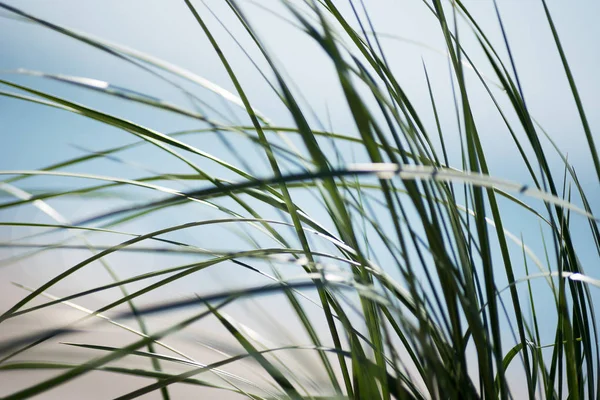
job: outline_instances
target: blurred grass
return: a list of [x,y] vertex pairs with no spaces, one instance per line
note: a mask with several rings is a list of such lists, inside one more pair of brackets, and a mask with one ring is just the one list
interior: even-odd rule
[[[449,127],[440,122],[440,101],[423,63],[431,110],[420,110],[411,101],[387,59],[364,1],[349,1],[351,15],[345,15],[334,0],[281,1],[289,14],[285,17],[318,45],[333,67],[357,135],[323,128],[293,82],[270,53],[240,1],[224,0],[267,69],[259,71],[294,123],[279,127],[254,107],[235,69],[260,67],[248,52],[245,66],[233,61],[219,45],[222,32],[211,29],[204,19],[219,18],[205,4],[184,0],[202,35],[206,37],[236,90],[234,94],[193,73],[152,56],[57,25],[1,2],[5,15],[45,27],[127,62],[174,86],[191,101],[188,107],[101,80],[18,69],[0,79],[2,96],[76,114],[135,136],[136,142],[87,154],[37,170],[0,171],[4,195],[1,211],[33,206],[55,222],[1,221],[2,229],[30,232],[0,244],[19,253],[0,262],[1,267],[49,255],[53,250],[88,251],[85,257],[35,289],[17,282],[28,294],[1,314],[0,324],[9,324],[48,309],[71,307],[85,315],[67,325],[31,333],[25,324],[21,333],[0,343],[0,377],[8,371],[52,370],[57,372],[6,395],[9,400],[39,395],[94,371],[147,378],[147,384],[118,398],[129,399],[156,392],[164,399],[172,398],[172,384],[190,384],[190,392],[202,397],[203,388],[217,388],[243,398],[463,399],[480,398],[600,398],[598,337],[592,291],[600,282],[585,273],[580,253],[585,250],[585,264],[593,265],[600,252],[600,233],[589,195],[568,160],[530,113],[498,7],[497,16],[504,42],[494,43],[462,2],[423,2],[438,22],[452,76],[457,126]],[[193,120],[199,128],[168,133],[13,80],[14,74],[58,82]],[[488,163],[498,153],[484,147],[471,92],[473,84],[483,89],[494,106],[516,151],[501,156],[526,168],[525,184],[504,179]],[[548,6],[541,0],[598,179],[600,167],[593,133]],[[137,340],[121,345],[61,342],[73,334],[101,329],[106,323],[137,336]],[[167,173],[162,165],[131,159],[128,150],[150,145],[188,166],[188,173]],[[232,269],[246,272],[224,276],[218,288],[202,287],[179,296],[164,296],[166,286],[189,281],[187,288],[198,287],[195,275]],[[134,179],[71,171],[97,159],[142,171],[144,176]],[[80,217],[62,214],[49,203],[66,199],[77,201],[99,200],[112,206]],[[221,342],[214,345],[187,341],[184,352],[168,341],[193,326],[204,332],[219,332]],[[245,113],[244,121],[215,110],[194,91],[200,85]],[[206,152],[185,139],[215,135],[234,156],[230,161]],[[88,277],[88,289],[67,285],[76,273],[99,263],[113,280],[108,284]],[[507,230],[516,220],[540,225],[542,245],[526,245],[521,233]],[[117,255],[141,254],[149,261],[122,278]],[[31,178],[62,178],[80,185],[24,190]],[[247,147],[259,149],[270,168],[268,175],[253,173]],[[55,342],[71,351],[50,360],[37,359],[36,349]],[[187,221],[139,232],[137,222],[165,221],[165,210]],[[78,302],[119,288],[118,296],[91,310]],[[223,369],[241,362],[261,376],[252,379]],[[213,217],[195,221],[189,207],[210,209]],[[208,364],[196,358],[200,348],[222,357]],[[480,48],[466,50],[460,37],[473,34]],[[482,51],[489,65],[475,65],[468,54]],[[132,368],[128,362],[138,358],[150,360],[150,366]],[[196,227],[213,239],[197,246]],[[596,245],[592,252],[577,241],[582,234]],[[451,144],[451,132],[460,131],[460,145]],[[558,155],[563,163],[558,169],[549,161]],[[80,350],[82,361],[64,360]],[[588,221],[586,234],[581,233],[581,221]],[[208,371],[221,380],[204,379]],[[478,78],[467,79],[465,68]],[[480,70],[495,72],[490,79]]]

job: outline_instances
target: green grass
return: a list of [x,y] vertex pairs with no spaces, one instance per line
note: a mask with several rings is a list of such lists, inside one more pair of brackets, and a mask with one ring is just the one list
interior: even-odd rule
[[[168,400],[182,384],[194,396],[227,392],[240,398],[450,399],[600,398],[600,358],[594,300],[600,283],[592,270],[600,253],[600,232],[593,208],[596,189],[584,186],[566,156],[530,113],[500,12],[497,16],[504,41],[494,42],[462,2],[429,1],[421,4],[438,23],[451,73],[455,104],[441,104],[424,61],[424,86],[429,109],[415,105],[385,54],[365,1],[350,0],[350,15],[339,9],[342,2],[327,0],[280,1],[288,14],[281,16],[320,47],[341,88],[339,100],[356,130],[339,133],[315,116],[327,113],[306,102],[244,11],[252,3],[224,0],[237,24],[233,38],[253,45],[242,63],[221,48],[229,26],[203,4],[183,1],[236,91],[232,93],[193,73],[156,58],[53,23],[0,2],[4,17],[16,18],[71,38],[154,76],[190,99],[186,106],[91,78],[22,70],[0,77],[0,96],[31,103],[32,111],[50,107],[85,118],[134,138],[132,142],[31,171],[0,171],[3,194],[0,212],[35,207],[46,219],[0,221],[0,225],[20,238],[0,243],[16,253],[0,261],[1,268],[31,260],[53,261],[51,251],[78,251],[86,256],[32,289],[30,282],[15,282],[25,295],[14,304],[3,305],[0,324],[21,327],[17,336],[0,341],[0,380],[12,371],[32,378],[26,386],[4,394],[7,399],[28,398],[66,384],[64,395],[82,399],[99,394],[70,393],[69,384],[87,374],[111,373],[119,383],[133,379],[136,388],[117,398],[129,399],[152,393]],[[18,82],[22,75],[100,93],[110,100],[182,117],[197,128],[163,132],[106,111]],[[504,178],[501,170],[491,170],[497,152],[486,146],[475,105],[483,100],[472,94],[474,87],[485,93],[503,125],[495,128],[515,149],[503,157],[528,172],[517,182]],[[600,178],[600,165],[593,133],[549,8],[540,0],[580,122],[589,149],[590,173]],[[266,116],[253,107],[253,97],[235,71],[256,66],[286,116]],[[76,309],[82,316],[66,325],[34,331],[18,321],[54,310]],[[186,167],[185,172],[164,171],[163,166],[131,159],[132,149],[152,148]],[[123,170],[138,169],[141,175],[131,179],[85,172],[90,162],[115,161]],[[60,213],[52,204],[59,201],[101,203],[105,206],[82,217]],[[212,155],[193,143],[207,137],[219,139],[230,156]],[[215,109],[197,93],[200,86],[229,105],[229,114]],[[124,334],[118,344],[100,339],[80,342],[111,327]],[[67,183],[51,189],[26,189],[31,178]],[[254,172],[247,150],[257,150],[265,172]],[[224,237],[220,247],[204,247],[203,237]],[[457,114],[456,126],[447,126],[442,117],[451,108]],[[216,344],[202,342],[200,332],[218,334]],[[535,226],[540,237],[525,240],[522,232]],[[111,282],[94,279],[100,268],[107,272]],[[221,272],[221,286],[204,284]],[[486,63],[474,64],[470,55],[477,52]],[[37,350],[53,344],[60,350],[48,353]],[[247,373],[229,371],[242,365]],[[468,48],[461,39],[470,36]]]

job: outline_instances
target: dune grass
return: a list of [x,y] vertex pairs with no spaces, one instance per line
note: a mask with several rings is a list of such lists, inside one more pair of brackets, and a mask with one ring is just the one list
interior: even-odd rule
[[[223,31],[210,28],[206,20],[216,18],[203,3],[183,0],[201,35],[208,40],[235,89],[233,93],[191,72],[151,56],[50,22],[0,1],[4,16],[39,25],[117,58],[171,85],[191,100],[184,106],[93,78],[20,70],[14,73],[101,93],[109,98],[180,116],[196,123],[198,129],[161,132],[128,119],[22,83],[5,73],[0,79],[0,95],[75,114],[133,136],[136,141],[34,170],[2,171],[3,211],[34,206],[48,219],[0,222],[4,230],[34,232],[0,245],[20,252],[0,262],[3,267],[57,250],[87,252],[83,260],[64,269],[38,288],[19,281],[25,294],[17,303],[2,307],[1,325],[53,309],[75,309],[83,316],[67,325],[23,334],[0,342],[0,374],[46,370],[55,372],[7,395],[8,400],[40,395],[89,373],[109,372],[120,378],[145,378],[138,388],[118,398],[131,399],[151,393],[173,399],[172,388],[183,384],[199,398],[211,388],[244,398],[341,399],[599,398],[600,394],[598,337],[593,293],[600,285],[591,270],[600,252],[600,234],[592,200],[566,157],[529,112],[500,12],[496,9],[504,41],[495,44],[461,1],[425,0],[422,4],[438,22],[451,74],[456,103],[441,105],[424,63],[430,109],[417,108],[402,87],[403,78],[389,65],[366,1],[349,1],[353,15],[345,15],[334,0],[281,1],[287,11],[286,19],[316,42],[334,70],[356,132],[337,132],[318,124],[312,111],[244,12],[246,1],[223,0],[255,48],[243,66],[220,48]],[[503,156],[529,172],[518,183],[489,168],[489,160],[499,155],[483,145],[471,88],[475,85],[486,93],[504,124],[497,129],[514,144],[514,152]],[[82,172],[90,162],[109,159],[129,168],[128,151],[151,146],[186,166],[187,173],[171,173],[149,162],[135,179]],[[282,126],[255,109],[236,69],[258,67],[292,123]],[[600,164],[591,126],[546,2],[541,1],[580,120],[595,174],[600,180]],[[207,287],[176,296],[163,296],[168,286],[228,267],[255,275],[255,281],[239,286]],[[235,349],[213,349],[221,359],[207,363],[195,355],[194,346],[212,349],[201,343],[187,343],[183,352],[170,338],[192,328],[205,331],[216,325]],[[108,324],[138,337],[121,346],[71,341],[81,332],[92,332]],[[58,212],[51,203],[64,199],[99,199],[111,205],[80,219]],[[56,296],[53,289],[94,266],[108,271],[112,282],[89,282],[87,290],[71,286],[69,294]],[[133,254],[172,262],[123,277],[118,256]],[[220,248],[206,248],[177,234],[195,230],[234,238]],[[223,159],[192,144],[193,137],[217,136],[235,157]],[[82,186],[30,193],[25,189],[30,178],[76,181]],[[191,208],[211,209],[215,217],[164,225],[163,212],[187,213]],[[75,360],[39,358],[35,351],[52,342],[83,355]],[[230,116],[213,109],[197,94],[199,87],[208,90],[231,106]],[[540,236],[530,243],[523,238],[515,219],[539,226]],[[236,319],[235,306],[253,304],[254,324],[250,327]],[[247,148],[258,149],[269,173],[254,173]],[[84,308],[85,300],[106,293],[119,294],[95,309]],[[458,126],[443,126],[440,107],[455,109]],[[227,371],[229,367],[240,364],[259,373],[260,378]],[[459,38],[469,33],[480,47],[466,51]],[[140,233],[135,223],[156,220],[161,227]],[[487,65],[473,65],[470,50],[484,53]],[[300,360],[306,352],[312,356],[307,367]],[[283,303],[290,313],[276,315]],[[146,362],[131,367],[131,358]],[[95,239],[112,237],[110,245]],[[457,130],[461,143],[451,143]],[[285,326],[297,327],[294,337]],[[271,326],[260,322],[271,317]]]

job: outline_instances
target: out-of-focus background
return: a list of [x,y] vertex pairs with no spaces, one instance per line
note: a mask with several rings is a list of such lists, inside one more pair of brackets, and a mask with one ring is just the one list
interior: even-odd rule
[[[127,119],[164,133],[202,128],[199,122],[34,75],[35,71],[95,79],[178,104],[189,105],[191,100],[170,84],[118,58],[39,25],[24,21],[6,9],[0,12],[0,79],[26,85]],[[54,1],[7,1],[3,2],[40,18],[146,53],[190,71],[235,94],[235,90],[220,61],[183,1],[144,0],[88,2],[62,0]],[[600,199],[600,193],[576,110],[540,1],[499,1],[499,7],[530,111],[573,163],[583,185],[590,186],[590,199]],[[36,170],[68,159],[138,141],[128,133],[65,111],[0,96],[0,169],[7,179],[11,170]],[[431,108],[423,66],[427,68],[444,123],[455,127],[455,113],[449,69],[442,36],[433,16],[420,0],[370,0],[366,3],[389,62],[403,88],[420,111]],[[273,55],[315,112],[311,124],[354,136],[356,129],[349,117],[334,70],[316,43],[280,17],[292,18],[278,0],[239,1]],[[600,77],[596,70],[600,60],[599,3],[592,0],[569,2],[555,0],[548,2],[594,132],[600,128]],[[292,120],[245,54],[244,49],[270,78],[266,64],[223,1],[194,2],[213,31],[256,109],[282,127]],[[0,311],[5,311],[28,292],[14,283],[34,288],[91,255],[87,249],[47,250],[21,260],[21,256],[33,250],[26,248],[0,248]],[[52,223],[81,220],[138,200],[162,197],[151,191],[138,188],[105,193],[102,197],[88,195],[48,201],[52,211],[30,205],[0,211],[0,221]],[[154,173],[190,173],[189,168],[156,148],[141,145],[116,156],[102,158],[65,170],[131,179]],[[495,149],[489,170],[497,177],[528,183],[524,166],[503,156],[515,151],[490,100],[479,86],[473,85],[473,94],[482,100],[473,104],[484,147]],[[169,286],[140,301],[147,305],[164,298],[183,298],[197,292],[215,292],[222,288],[240,286],[257,277],[230,265]],[[139,378],[119,378],[107,373],[93,373],[39,397],[47,399],[83,398],[77,394],[86,389],[86,398],[113,398],[147,382]],[[269,171],[264,155],[231,134],[224,139],[210,134],[186,137],[186,141],[206,152],[227,160],[242,162],[257,175],[267,176]],[[285,317],[289,307],[266,298],[248,302],[230,312],[250,326],[257,318],[263,321],[261,333],[275,341],[282,340],[281,324],[296,335],[298,322]],[[68,306],[57,306],[0,325],[0,341],[24,332],[58,326],[83,317],[85,313]],[[224,329],[215,323],[177,335],[171,341],[207,363],[221,356],[209,347],[227,348],[232,342],[223,341]],[[188,206],[155,214],[150,218],[119,226],[120,230],[137,233],[217,215],[214,209]],[[81,183],[72,178],[45,176],[29,178],[0,188],[1,203],[44,191],[63,190]],[[108,256],[107,260],[122,277],[137,274],[173,263],[172,257],[160,254],[130,253]],[[246,245],[232,232],[201,227],[170,235],[208,249],[225,249]],[[173,77],[174,81],[187,87],[207,103],[193,105],[217,120],[223,116],[244,125],[248,123],[241,110],[209,91]],[[51,295],[63,296],[109,278],[103,267],[96,262],[53,288]],[[497,45],[503,41],[492,0],[463,1]],[[110,325],[95,322],[95,332],[72,336],[67,340],[121,344],[135,338]],[[0,396],[6,395],[36,379],[31,373],[1,372]],[[541,248],[538,225],[525,225],[518,213],[506,221],[507,228],[533,241],[532,248]],[[81,298],[76,304],[94,310],[120,295],[117,289]],[[37,228],[1,227],[0,242],[8,242],[38,232]],[[471,55],[492,83],[495,77],[480,50]],[[150,318],[151,331],[177,320],[177,314]],[[197,398],[197,393],[182,385],[175,385],[172,398]],[[254,364],[250,361],[226,369],[245,376],[254,374]],[[56,242],[62,233],[18,242],[28,244]],[[65,355],[65,346],[54,345],[40,350],[35,357],[42,358],[60,350]],[[94,245],[110,245],[118,243],[112,235],[95,235]],[[320,217],[325,213],[319,208],[310,209],[311,197],[299,195],[307,210]],[[467,49],[478,47],[467,31],[462,45]],[[222,392],[203,391],[205,398],[226,398]],[[315,359],[302,356],[289,361],[309,365]],[[455,148],[450,148],[451,159],[458,163],[458,138]],[[347,158],[361,162],[365,155],[358,153]],[[339,7],[350,15],[347,2],[340,1]],[[271,318],[259,310],[267,305]],[[185,183],[172,183],[179,189],[186,189]],[[559,158],[551,160],[560,171]],[[433,120],[424,122],[433,128]]]

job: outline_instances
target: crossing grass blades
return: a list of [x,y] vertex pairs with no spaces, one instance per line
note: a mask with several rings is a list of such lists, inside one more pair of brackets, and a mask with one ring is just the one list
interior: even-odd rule
[[[437,22],[451,74],[455,101],[456,127],[440,122],[441,106],[424,62],[424,85],[431,107],[424,110],[414,105],[387,59],[367,2],[322,0],[281,1],[285,14],[278,14],[319,47],[342,90],[338,101],[345,106],[356,130],[349,132],[333,131],[314,114],[244,11],[261,4],[223,0],[245,40],[254,46],[243,63],[220,47],[229,25],[213,28],[219,19],[206,4],[186,0],[180,4],[197,26],[197,35],[208,42],[235,90],[230,92],[196,74],[152,56],[58,25],[0,1],[3,18],[15,19],[61,34],[168,84],[191,100],[184,106],[90,77],[62,75],[21,69],[0,76],[0,94],[17,102],[28,102],[33,112],[48,106],[114,128],[134,139],[130,144],[109,148],[32,171],[2,171],[3,211],[24,206],[37,207],[48,219],[1,222],[5,230],[36,229],[29,241],[15,240],[1,244],[21,254],[1,262],[5,266],[57,250],[85,252],[86,256],[37,287],[19,281],[23,299],[2,309],[0,325],[52,310],[75,309],[82,317],[68,325],[20,335],[0,342],[0,374],[53,371],[7,395],[7,399],[29,398],[68,384],[87,374],[107,373],[119,380],[142,378],[140,386],[118,398],[130,399],[149,394],[175,399],[174,389],[185,385],[189,393],[221,393],[251,399],[449,399],[596,398],[600,397],[598,333],[593,299],[600,282],[593,278],[600,247],[600,234],[591,199],[568,160],[529,112],[499,9],[496,17],[505,41],[493,42],[462,1],[427,0],[420,4]],[[18,82],[22,75],[102,94],[107,98],[183,117],[197,125],[195,130],[161,132],[131,120]],[[488,167],[492,150],[485,148],[470,86],[482,88],[505,125],[498,128],[515,149],[505,157],[528,171],[519,182],[505,179]],[[130,169],[129,151],[151,146],[187,168],[187,173],[171,173],[150,165],[135,179],[81,172],[93,161],[110,160]],[[169,298],[153,293],[228,266],[256,275],[256,281],[241,287],[212,287]],[[540,0],[578,116],[595,176],[600,180],[600,162],[584,108],[546,1]],[[134,186],[149,197],[121,198],[117,205],[81,219],[59,213],[51,204],[64,198],[102,200]],[[288,115],[283,118],[261,114],[236,71],[258,66],[275,99]],[[193,350],[206,344],[190,342],[184,351],[170,338],[194,329],[202,332],[204,326],[218,326],[231,344],[218,350],[219,360],[206,363]],[[165,212],[195,209],[213,209],[215,218],[195,219],[142,233],[128,230],[138,221],[149,221]],[[196,229],[200,232],[229,232],[242,238],[239,249],[208,249],[170,235]],[[54,288],[93,266],[107,270],[113,280],[58,296]],[[174,262],[125,277],[116,255],[172,256]],[[73,341],[79,334],[109,325],[136,338],[121,346]],[[28,193],[27,181],[33,179],[75,179],[82,187]],[[234,150],[227,161],[194,145],[193,138],[212,135]],[[50,344],[83,354],[78,358],[36,359],[29,355]],[[240,146],[253,146],[267,163],[268,173],[254,173]],[[529,246],[510,215],[534,222],[541,234]],[[251,325],[236,320],[236,305],[261,304]],[[120,296],[92,310],[80,304],[112,290]],[[198,93],[210,93],[229,105],[230,114],[215,110]],[[475,37],[478,49],[465,49],[460,39],[462,34]],[[291,311],[283,317],[267,305],[283,302]],[[594,247],[583,254],[579,239],[583,231]],[[94,244],[98,234],[116,238],[115,245]],[[251,377],[230,370],[243,364],[257,372]],[[471,63],[472,50],[484,55],[485,66]],[[288,336],[285,319],[299,328],[296,336]],[[284,360],[299,360],[309,353],[309,365]],[[458,131],[460,147],[449,143]],[[292,121],[284,126],[274,123],[279,119]]]

